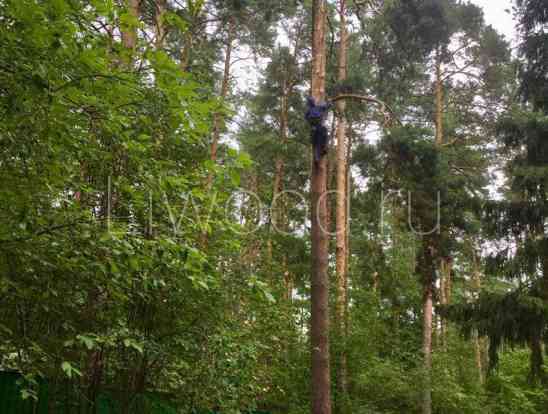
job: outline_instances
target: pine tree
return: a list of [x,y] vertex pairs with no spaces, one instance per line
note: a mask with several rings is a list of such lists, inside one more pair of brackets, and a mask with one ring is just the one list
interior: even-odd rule
[[460,322],[466,332],[475,329],[490,338],[489,351],[491,369],[497,365],[499,349],[504,342],[529,347],[531,357],[530,378],[533,382],[544,378],[542,347],[546,325],[545,308],[548,297],[548,241],[545,218],[547,214],[548,147],[546,138],[548,134],[548,105],[546,101],[548,62],[548,4],[536,1],[517,1],[517,15],[519,19],[520,37],[520,69],[519,73],[521,102],[516,103],[500,117],[496,131],[500,139],[500,152],[505,159],[506,183],[503,201],[493,200],[487,204],[485,219],[485,231],[493,240],[502,241],[507,246],[487,259],[487,272],[493,276],[511,280],[520,286],[511,292],[487,292],[482,294],[476,303],[460,306],[456,306],[449,310],[451,317]]

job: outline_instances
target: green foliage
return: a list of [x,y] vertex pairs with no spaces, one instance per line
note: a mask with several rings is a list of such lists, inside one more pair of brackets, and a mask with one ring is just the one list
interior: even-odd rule
[[542,386],[532,385],[526,382],[527,372],[527,364],[529,357],[528,352],[522,350],[507,352],[501,359],[496,374],[490,377],[486,385],[486,390],[489,396],[490,402],[488,409],[494,414],[508,414],[516,412],[531,413],[540,413],[545,409],[546,403],[546,396],[545,391]]
[[[177,63],[163,51],[137,50],[132,56],[140,65],[125,65],[127,52],[100,24],[113,25],[117,15],[122,30],[130,30],[143,24],[110,2],[95,2],[91,5],[66,1],[44,2],[5,2],[1,5],[0,110],[2,114],[0,172],[2,210],[0,216],[0,274],[2,322],[0,367],[49,378],[54,395],[63,380],[73,380],[89,398],[105,385],[124,392],[126,399],[148,390],[174,393],[194,406],[213,407],[221,401],[228,407],[251,406],[262,378],[252,376],[259,362],[258,353],[270,348],[233,334],[243,322],[224,313],[232,298],[217,264],[234,256],[238,249],[237,226],[225,212],[231,206],[230,191],[239,184],[240,172],[250,165],[247,156],[228,150],[224,166],[212,168],[206,148],[213,112],[217,106],[209,97],[208,88],[178,69]],[[272,295],[263,284],[241,285],[238,300],[271,303]],[[209,233],[211,250],[205,251],[199,240],[204,231]],[[214,172],[212,192],[202,186],[210,171]],[[197,386],[206,378],[211,378],[206,388]],[[199,388],[202,398],[190,398]],[[247,379],[234,379],[248,371]]]

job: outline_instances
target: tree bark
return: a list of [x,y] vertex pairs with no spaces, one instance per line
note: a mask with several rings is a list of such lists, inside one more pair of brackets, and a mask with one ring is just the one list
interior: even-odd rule
[[[234,20],[231,18],[228,23],[227,34],[227,40],[225,56],[223,76],[220,95],[221,101],[225,100],[228,94],[230,78],[231,60],[235,31],[235,27]],[[221,113],[217,112],[214,114],[212,140],[210,150],[210,157],[212,161],[216,162],[217,158],[217,152],[223,118]],[[210,174],[208,178],[208,184],[210,187],[214,175]]]
[[432,410],[432,406],[431,387],[432,383],[431,379],[432,363],[432,341],[433,299],[433,293],[434,287],[433,283],[434,277],[434,248],[424,239],[422,250],[417,262],[419,273],[424,277],[423,284],[423,352],[424,360],[423,364],[424,372],[424,377],[422,403],[422,414],[431,414]]
[[[451,259],[447,258],[442,258],[440,261],[440,278],[439,299],[441,305],[446,305],[450,304],[451,298],[451,274],[452,270]],[[447,337],[448,333],[447,322],[446,318],[439,316],[440,324],[441,336],[441,344],[445,352],[447,349]]]
[[[432,410],[431,382],[432,368],[432,331],[433,309],[434,273],[434,252],[436,251],[432,245],[425,245],[423,248],[423,255],[426,262],[420,274],[423,276],[423,344],[424,366],[424,384],[422,404],[422,414],[431,414]],[[443,144],[443,92],[441,62],[441,55],[439,49],[436,54],[435,71],[435,143],[439,150]],[[424,244],[428,241],[424,239]]]
[[[445,261],[441,259],[440,263],[439,288],[438,290],[439,302],[442,306],[446,304],[445,291],[446,291],[445,284]],[[437,333],[438,344],[445,349],[445,336],[446,338],[445,322],[444,318],[438,315],[434,318],[436,325],[435,329]],[[437,330],[437,325],[439,321],[439,333]]]
[[[472,337],[474,349],[476,366],[480,383],[484,384],[485,379],[484,375],[482,354],[481,343],[479,335],[477,329],[474,329],[472,333]],[[474,297],[476,300],[478,295],[481,288],[481,277],[479,265],[479,259],[477,253],[473,250],[473,271],[472,278]]]
[[[277,201],[275,207],[272,212],[273,216],[272,219],[276,225],[279,225],[282,214],[278,208],[279,202],[277,199],[283,190],[284,160],[282,153],[276,156],[275,167],[275,172],[273,188],[273,201]],[[281,105],[279,117],[280,127],[280,142],[283,146],[287,143],[288,133],[288,98],[291,91],[287,90],[284,84],[281,100]]]
[[183,47],[181,48],[180,67],[183,72],[186,72],[189,68],[190,63],[191,59],[191,50],[193,47],[194,40],[193,37],[193,31],[199,23],[198,20],[202,12],[203,6],[203,2],[191,0],[188,0],[187,3],[188,11],[190,16],[189,19],[189,26],[185,32],[183,36]]
[[157,50],[161,50],[163,47],[166,33],[164,20],[163,20],[167,7],[166,0],[157,0],[155,5],[156,9],[155,19],[155,46]]
[[[331,414],[330,375],[329,336],[329,295],[328,260],[327,207],[326,193],[327,189],[327,159],[324,155],[318,162],[312,162],[311,183],[311,252],[312,258],[311,281],[311,320],[312,388],[312,395],[311,414]],[[311,95],[318,102],[325,100],[325,79],[326,57],[325,31],[326,17],[326,5],[325,0],[313,0],[312,62],[311,87]]]
[[443,145],[443,100],[444,100],[441,62],[440,51],[437,52],[435,67],[436,78],[435,81],[435,142],[437,146]]
[[431,382],[432,360],[432,310],[433,306],[432,283],[427,283],[424,288],[423,299],[423,349],[424,359],[425,381],[423,395],[423,408],[422,410],[423,414],[431,414],[431,406],[432,402],[431,397]]
[[[131,28],[133,29],[127,30],[122,30],[121,34],[123,46],[128,49],[134,49],[136,45],[137,35],[135,29]],[[139,0],[127,0],[127,3],[126,3],[128,11],[136,20],[139,16]]]
[[[221,102],[225,102],[229,89],[230,77],[231,61],[235,32],[235,23],[233,17],[228,20],[227,39],[225,55],[223,75],[220,94]],[[223,122],[223,115],[219,112],[214,112],[213,119],[212,138],[210,148],[210,159],[213,163],[217,163],[217,156],[218,144],[220,137],[221,129]],[[208,240],[208,235],[207,231],[203,231],[200,237],[199,242],[202,247],[207,246]],[[206,185],[207,190],[210,191],[213,185],[214,173],[212,170],[208,175]]]
[[[348,396],[346,338],[347,326],[347,235],[348,229],[347,206],[347,194],[348,188],[347,181],[348,167],[347,169],[348,159],[347,124],[345,113],[346,104],[345,100],[336,101],[337,117],[336,135],[337,143],[337,164],[336,181],[337,185],[336,200],[336,263],[337,283],[336,306],[336,316],[337,334],[340,340],[340,350],[337,375],[338,397],[337,412],[342,413],[347,412],[347,402]],[[340,31],[340,38],[338,58],[338,68],[337,81],[343,83],[347,78],[347,52],[348,36],[346,24],[346,0],[340,0],[339,5]]]

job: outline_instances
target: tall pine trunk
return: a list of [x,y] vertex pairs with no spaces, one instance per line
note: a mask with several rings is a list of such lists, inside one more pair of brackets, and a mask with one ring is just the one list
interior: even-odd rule
[[[484,376],[482,356],[481,341],[476,327],[472,332],[472,337],[474,349],[476,366],[478,373],[478,377],[481,384],[483,384],[485,380]],[[481,288],[481,277],[479,263],[479,259],[478,255],[474,249],[473,252],[473,276],[472,274],[473,291],[476,298]]]
[[[327,189],[327,159],[324,155],[318,162],[312,162],[311,183],[311,250],[312,258],[311,281],[311,319],[312,389],[312,399],[311,410],[312,414],[331,414],[330,375],[329,338],[329,295],[328,262],[327,205],[326,193]],[[311,95],[318,102],[324,101],[325,95],[326,46],[325,41],[326,7],[325,0],[313,0],[312,62],[311,87]]]
[[[422,403],[422,414],[431,414],[432,410],[431,380],[432,372],[432,334],[434,277],[434,262],[431,266],[427,266],[422,269],[423,283],[423,334],[424,376],[424,383]],[[438,50],[436,58],[435,69],[435,143],[439,150],[443,144],[443,91],[441,61],[440,51]],[[440,251],[433,246],[425,245],[423,254],[433,260],[432,254]]]
[[[225,55],[223,76],[220,95],[221,101],[225,101],[229,91],[230,75],[231,63],[233,46],[235,34],[235,23],[233,18],[230,18],[228,22],[226,48]],[[223,119],[222,115],[219,111],[214,114],[213,124],[212,139],[210,149],[210,159],[215,162],[217,161],[217,153]],[[208,179],[208,188],[212,186],[213,174],[209,174]]]
[[432,400],[431,391],[432,383],[431,379],[432,373],[432,331],[433,309],[433,293],[434,287],[433,282],[433,278],[435,270],[434,265],[433,254],[434,250],[432,246],[427,244],[425,239],[421,255],[418,262],[423,280],[423,350],[424,360],[423,364],[424,374],[424,378],[422,402],[422,414],[431,414],[432,410]]
[[[285,166],[283,154],[277,154],[275,162],[275,170],[273,188],[273,199],[274,207],[272,211],[272,216],[271,220],[275,223],[274,227],[279,229],[283,215],[283,208],[280,206],[282,201],[278,199],[284,188],[283,183],[284,170]],[[282,146],[286,145],[288,137],[288,101],[291,91],[286,89],[286,85],[284,85],[281,100],[281,107],[279,115],[280,129],[280,142]],[[270,238],[268,243],[271,243]]]
[[[230,76],[232,53],[234,45],[236,25],[234,20],[231,16],[228,21],[226,46],[224,64],[223,76],[221,84],[220,99],[223,104],[228,95],[230,82]],[[213,115],[213,120],[212,135],[210,149],[210,160],[217,164],[217,154],[222,125],[224,120],[222,113],[216,111]],[[208,173],[206,185],[208,191],[212,189],[214,177],[214,171]],[[208,235],[207,231],[203,231],[199,240],[201,246],[206,247],[208,243]],[[186,63],[182,62],[181,67],[184,71]]]
[[[343,99],[336,102],[337,110],[337,125],[336,129],[337,149],[337,170],[336,181],[337,185],[336,200],[336,263],[337,283],[336,306],[336,327],[340,345],[337,378],[338,397],[337,402],[337,412],[342,413],[347,411],[348,398],[347,393],[347,355],[346,351],[347,315],[347,234],[348,230],[347,203],[348,146],[347,137],[347,123],[344,111],[347,104]],[[346,0],[340,0],[339,5],[340,29],[340,39],[338,59],[338,70],[337,79],[339,83],[343,83],[347,78],[347,58],[348,36],[346,24]]]
[[[285,167],[284,154],[278,153],[276,157],[272,194],[272,201],[270,233],[267,242],[267,257],[270,268],[272,269],[273,253],[273,233],[277,231],[287,231],[286,205],[280,197],[284,189],[283,181],[284,177]],[[280,97],[281,102],[279,115],[280,135],[280,141],[283,147],[287,144],[288,136],[289,98],[292,92],[292,82],[285,80],[282,86],[282,93]],[[282,259],[282,269],[284,280],[284,295],[288,300],[291,298],[292,286],[292,279],[287,264],[287,256],[284,252]]]

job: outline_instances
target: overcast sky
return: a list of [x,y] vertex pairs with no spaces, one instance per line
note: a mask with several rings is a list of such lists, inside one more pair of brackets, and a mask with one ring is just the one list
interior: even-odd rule
[[498,31],[506,36],[507,40],[514,40],[515,29],[514,28],[515,24],[512,18],[512,15],[506,12],[505,9],[511,10],[512,4],[512,0],[471,0],[471,2],[483,8],[486,22],[494,27]]

